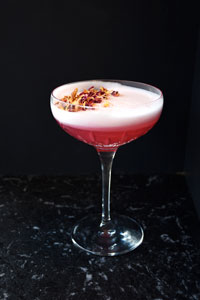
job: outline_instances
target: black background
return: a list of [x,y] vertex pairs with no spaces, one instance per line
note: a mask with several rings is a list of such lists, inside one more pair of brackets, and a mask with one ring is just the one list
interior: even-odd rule
[[120,148],[115,159],[114,172],[179,172],[183,170],[191,99],[199,29],[198,16],[198,11],[193,2],[185,4],[180,1],[97,1],[5,1],[1,3],[1,26],[2,30],[1,39],[1,88],[0,131],[1,144],[0,151],[0,174],[70,174],[96,172],[99,167],[98,158],[93,148],[74,139],[60,129],[51,115],[49,104],[50,93],[56,86],[69,82],[90,79],[107,78],[133,80],[145,82],[159,87],[164,93],[165,103],[162,116],[159,122],[151,132],[134,142]]

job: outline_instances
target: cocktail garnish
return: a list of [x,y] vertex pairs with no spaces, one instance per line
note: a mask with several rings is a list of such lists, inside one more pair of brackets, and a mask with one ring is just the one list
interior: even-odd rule
[[116,97],[120,95],[118,91],[108,90],[106,88],[102,87],[99,89],[94,88],[94,86],[89,87],[91,88],[85,89],[80,93],[78,93],[78,88],[74,89],[71,95],[64,96],[61,100],[62,102],[56,102],[55,105],[59,108],[63,110],[66,110],[70,112],[75,112],[83,110],[91,109],[95,109],[94,105],[104,102],[102,106],[106,107],[110,106],[110,102],[108,101],[111,95]]

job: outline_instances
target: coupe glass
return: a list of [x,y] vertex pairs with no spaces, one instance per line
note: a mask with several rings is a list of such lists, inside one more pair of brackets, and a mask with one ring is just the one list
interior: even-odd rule
[[[96,255],[105,256],[113,256],[123,254],[131,251],[137,247],[142,243],[144,235],[142,228],[137,221],[127,216],[115,214],[111,216],[110,209],[110,199],[111,171],[113,159],[118,148],[120,146],[134,140],[148,132],[155,124],[158,120],[161,114],[163,103],[163,96],[161,91],[157,88],[147,84],[132,81],[114,80],[103,80],[100,82],[107,82],[118,83],[124,86],[132,87],[153,93],[155,96],[153,100],[147,103],[138,103],[129,108],[129,114],[123,118],[130,120],[131,110],[134,110],[134,117],[133,124],[129,126],[112,126],[106,125],[106,121],[109,120],[109,115],[101,122],[105,124],[101,130],[93,125],[85,127],[80,126],[79,113],[62,110],[62,117],[58,118],[55,112],[55,103],[65,104],[58,96],[60,90],[71,85],[77,88],[80,83],[86,83],[88,82],[77,82],[64,85],[57,88],[51,93],[51,106],[52,112],[56,120],[63,129],[67,133],[80,140],[95,147],[100,158],[102,174],[102,214],[87,216],[82,219],[73,227],[72,234],[72,240],[74,244],[83,250],[87,251]],[[92,107],[87,107],[87,113],[93,109],[93,124],[95,121],[95,111]],[[82,116],[87,118],[86,111],[82,111]],[[145,119],[141,113],[141,107],[145,113]],[[109,112],[111,118],[111,114],[115,113],[115,109]],[[91,86],[91,79],[88,83],[88,88]],[[157,112],[152,116],[152,109]],[[70,118],[69,125],[66,121]],[[124,114],[122,110],[121,116]]]

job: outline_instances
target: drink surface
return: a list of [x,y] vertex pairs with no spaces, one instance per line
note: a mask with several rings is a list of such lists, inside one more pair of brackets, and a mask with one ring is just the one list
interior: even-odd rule
[[[53,91],[52,96],[51,107],[53,115],[62,128],[71,135],[80,140],[91,145],[95,146],[98,150],[111,151],[121,145],[131,141],[141,136],[151,129],[158,120],[162,111],[163,101],[163,96],[151,91],[122,84],[116,82],[100,81],[85,81],[65,85],[58,88]],[[109,99],[109,105],[105,107],[103,103],[95,105],[94,109],[90,108],[74,112],[59,109],[55,104],[57,99],[61,99],[65,96],[71,94],[75,88],[78,88],[79,92],[89,88],[91,86],[98,88],[103,87],[109,90],[114,90],[119,92],[119,96],[115,97],[111,95]]]

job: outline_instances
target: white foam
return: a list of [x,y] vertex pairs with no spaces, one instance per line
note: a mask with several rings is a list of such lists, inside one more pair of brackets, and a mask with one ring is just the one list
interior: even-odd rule
[[77,87],[79,92],[86,88],[87,90],[91,85],[98,89],[102,86],[110,90],[114,90],[119,92],[120,96],[116,97],[112,96],[110,100],[111,105],[108,107],[104,107],[101,105],[97,106],[95,110],[86,109],[86,111],[70,112],[59,109],[54,103],[54,99],[52,96],[51,107],[53,115],[59,122],[73,127],[96,128],[101,129],[117,127],[132,126],[132,125],[150,121],[152,119],[160,115],[163,104],[163,97],[153,92],[138,88],[132,87],[114,82],[92,81],[84,81],[75,83],[67,84],[58,88],[53,91],[53,96],[60,99],[66,95],[68,95]]

